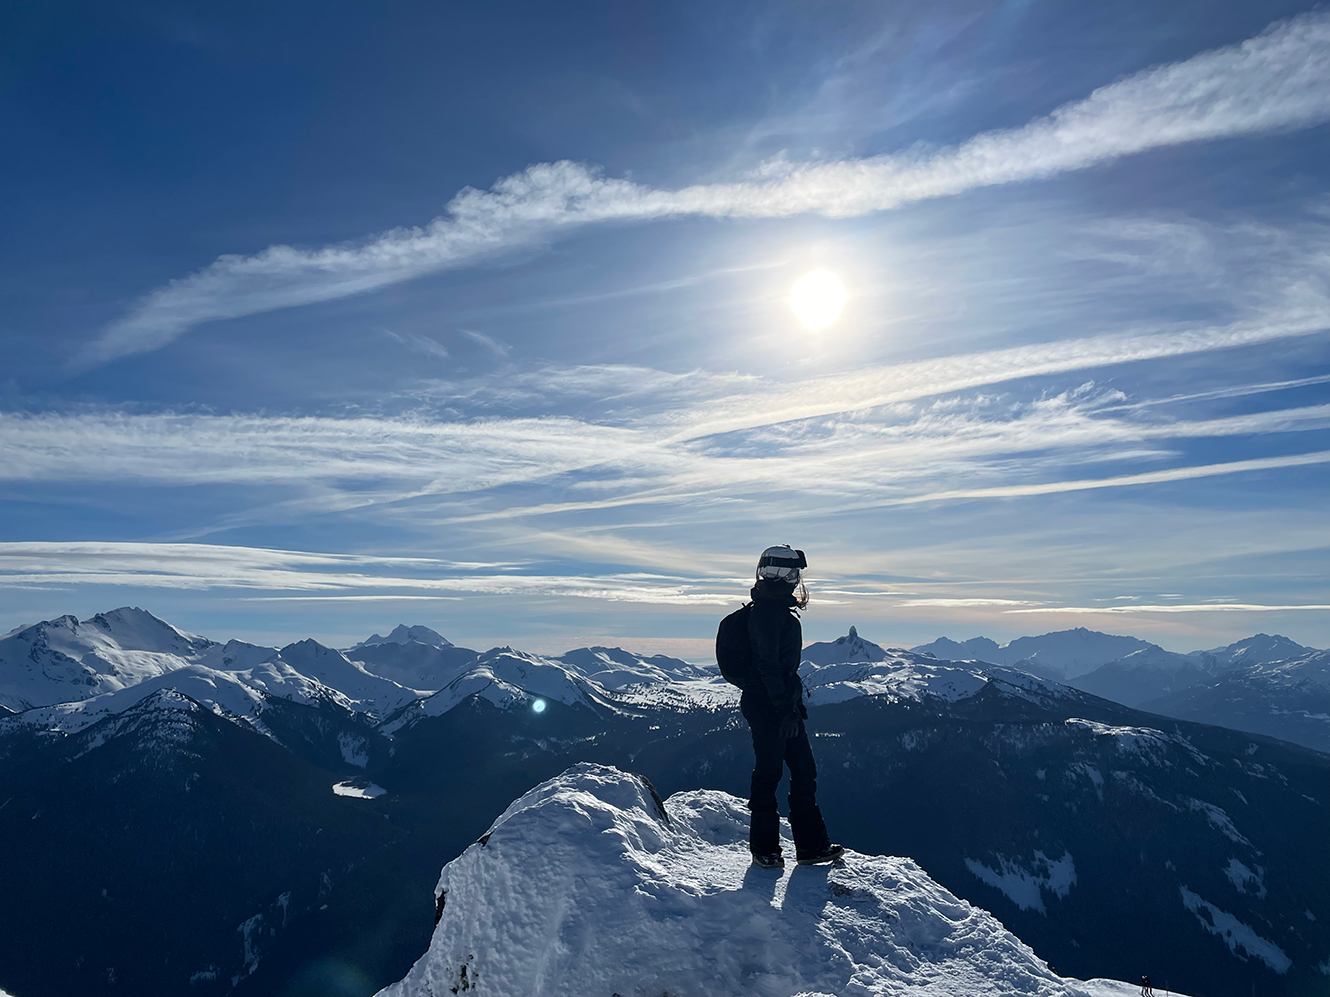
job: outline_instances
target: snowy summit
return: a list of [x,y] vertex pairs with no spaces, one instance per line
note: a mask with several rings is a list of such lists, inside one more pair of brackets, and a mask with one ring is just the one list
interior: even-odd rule
[[404,644],[415,642],[438,648],[453,647],[452,643],[431,628],[421,625],[398,624],[385,638],[377,633],[373,634],[358,646],[375,646],[385,644]]
[[[404,979],[380,992],[380,997],[417,997],[467,991],[481,997],[618,995],[622,997],[792,995],[1036,995],[1040,997],[1126,997],[1137,989],[1114,981],[1079,982],[1059,977],[992,915],[950,894],[909,859],[848,853],[842,865],[766,870],[750,865],[747,843],[748,814],[742,801],[724,792],[693,789],[662,801],[646,779],[614,768],[583,762],[514,801],[482,838],[444,868],[436,892],[442,913],[428,950]],[[784,825],[785,848],[794,850]]]

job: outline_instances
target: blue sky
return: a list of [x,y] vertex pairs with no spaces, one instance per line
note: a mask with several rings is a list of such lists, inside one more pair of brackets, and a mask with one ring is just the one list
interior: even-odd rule
[[[815,602],[804,624],[811,639],[837,636],[851,623],[885,644],[1089,626],[1188,650],[1263,631],[1330,645],[1330,474],[1330,14],[1309,4],[1030,2],[928,4],[222,4],[32,5],[8,16],[0,83],[7,207],[0,237],[0,627],[134,603],[207,635],[348,642],[399,622],[426,623],[462,642],[555,650],[591,640],[704,657],[718,616],[740,599],[760,549],[784,541],[808,550]],[[839,320],[818,332],[803,327],[788,304],[791,285],[814,268],[837,274],[849,296]]]

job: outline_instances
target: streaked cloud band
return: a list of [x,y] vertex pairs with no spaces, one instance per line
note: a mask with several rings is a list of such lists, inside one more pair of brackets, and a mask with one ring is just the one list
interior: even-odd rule
[[1156,148],[1307,126],[1330,119],[1330,15],[1315,13],[1278,23],[1253,39],[1116,81],[1021,127],[984,133],[953,147],[936,150],[915,149],[872,158],[801,164],[775,162],[742,181],[660,190],[605,176],[572,161],[538,164],[498,181],[488,192],[467,188],[451,200],[446,213],[423,227],[395,229],[361,243],[306,250],[278,244],[252,256],[230,255],[152,292],[136,310],[108,328],[80,354],[75,364],[87,366],[162,347],[198,323],[348,297],[549,239],[576,227],[607,222],[639,222],[674,217],[777,218],[809,213],[845,218],[988,186],[1039,179],[1108,162]]
[[1291,605],[1277,605],[1234,603],[1201,603],[1196,604],[1130,605],[1108,607],[1100,606],[1070,606],[1014,609],[1004,610],[1008,614],[1041,614],[1086,615],[1103,614],[1124,615],[1146,613],[1184,614],[1216,612],[1266,612],[1321,611],[1330,610],[1330,605],[1307,604]]
[[1330,463],[1330,450],[1312,453],[1184,467],[1097,479],[1081,479],[934,492],[886,501],[883,505],[898,505],[971,499],[1024,497],[1068,492],[1151,484],[1241,473]]
[[[19,587],[113,586],[131,588],[302,592],[306,598],[354,596],[359,599],[388,599],[398,593],[420,597],[439,597],[444,593],[582,598],[618,602],[677,605],[724,605],[734,600],[734,592],[705,591],[703,579],[648,579],[632,575],[560,575],[513,570],[500,574],[480,570],[491,566],[439,559],[316,553],[206,544],[110,542],[0,542],[0,585]],[[723,586],[725,579],[712,579],[709,587]]]

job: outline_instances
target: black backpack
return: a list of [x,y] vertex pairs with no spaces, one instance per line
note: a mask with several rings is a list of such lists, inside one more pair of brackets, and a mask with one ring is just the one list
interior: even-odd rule
[[752,654],[749,636],[749,623],[752,607],[751,603],[746,603],[738,610],[726,616],[719,624],[716,641],[716,657],[722,676],[730,683],[742,689],[750,676],[752,667]]

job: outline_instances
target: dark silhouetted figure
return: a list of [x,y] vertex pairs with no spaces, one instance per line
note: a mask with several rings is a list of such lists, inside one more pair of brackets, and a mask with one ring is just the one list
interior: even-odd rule
[[789,817],[799,864],[815,864],[834,861],[845,852],[842,846],[831,843],[816,798],[816,767],[804,721],[807,717],[798,670],[802,649],[802,633],[797,611],[807,605],[808,596],[800,573],[806,565],[804,553],[782,545],[764,550],[758,566],[747,623],[751,665],[742,684],[741,710],[750,727],[756,759],[750,786],[750,848],[755,864],[770,868],[783,868],[776,793],[785,765],[790,770]]
[[1154,993],[1148,976],[1142,976],[1141,981],[1141,997],[1154,997]]

